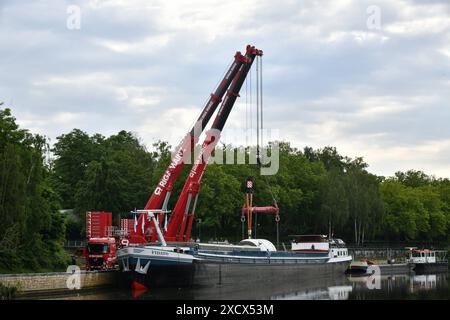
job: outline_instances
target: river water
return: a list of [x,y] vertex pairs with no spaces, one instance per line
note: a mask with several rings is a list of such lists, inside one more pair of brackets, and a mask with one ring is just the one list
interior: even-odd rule
[[313,281],[314,285],[309,281],[303,286],[297,283],[293,285],[285,284],[256,284],[250,288],[246,285],[235,284],[227,286],[217,286],[205,288],[156,288],[143,292],[134,292],[130,290],[108,289],[89,291],[75,291],[70,294],[62,296],[39,297],[45,299],[94,300],[126,300],[131,299],[154,300],[168,300],[172,299],[189,300],[237,300],[241,299],[260,300],[360,300],[383,299],[450,299],[450,278],[448,273],[439,273],[437,274],[426,274],[418,275],[414,274],[384,275],[377,277],[339,275],[331,277],[318,277]]

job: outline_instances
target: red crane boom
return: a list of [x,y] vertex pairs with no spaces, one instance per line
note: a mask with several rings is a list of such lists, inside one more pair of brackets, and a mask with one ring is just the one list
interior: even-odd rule
[[176,204],[171,217],[165,237],[167,241],[173,241],[180,242],[189,241],[191,229],[195,214],[195,212],[201,181],[212,152],[219,141],[221,132],[225,124],[237,98],[248,73],[256,56],[262,56],[263,52],[253,46],[248,45],[246,50],[245,61],[240,67],[234,78],[211,127],[208,131],[200,152],[196,158],[182,191]]
[[[211,96],[195,124],[178,146],[174,154],[168,167],[164,173],[147,203],[144,210],[162,210],[158,217],[159,223],[162,223],[164,212],[166,211],[168,202],[175,183],[185,163],[186,159],[191,156],[193,150],[198,141],[200,135],[214,113],[231,83],[247,58],[243,56],[240,52],[236,52],[233,62],[215,91]],[[140,214],[137,224],[139,226],[135,231],[131,232],[130,239],[130,243],[145,243],[156,238],[156,233],[153,226],[151,226],[153,230],[153,236],[145,235],[148,228],[145,224],[144,214]]]

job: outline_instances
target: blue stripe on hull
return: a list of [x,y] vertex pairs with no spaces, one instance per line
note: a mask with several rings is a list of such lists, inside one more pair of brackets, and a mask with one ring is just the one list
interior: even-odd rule
[[[187,265],[192,264],[192,262],[176,260],[160,259],[154,259],[156,258],[149,259],[143,258],[139,258],[140,260],[140,266],[145,266],[150,260],[150,266],[155,265]],[[129,262],[130,266],[134,266],[137,264],[138,258],[130,257],[129,258]]]
[[297,258],[295,257],[302,258],[328,258],[328,252],[292,252],[294,251],[286,252],[270,252],[270,253],[263,251],[246,252],[236,251],[214,251],[202,250],[198,251],[199,255],[203,254],[220,255],[238,256],[244,258],[270,257],[273,258]]

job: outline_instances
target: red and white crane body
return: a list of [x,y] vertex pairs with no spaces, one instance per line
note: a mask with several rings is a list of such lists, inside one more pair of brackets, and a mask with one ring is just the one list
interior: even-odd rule
[[[221,132],[233,107],[248,73],[256,56],[262,56],[263,52],[253,46],[248,45],[244,56],[237,51],[234,61],[225,76],[199,117],[196,124],[177,147],[171,162],[159,182],[143,210],[161,210],[162,214],[158,215],[158,222],[161,226],[164,212],[167,212],[167,204],[174,185],[187,159],[192,153],[201,133],[215,111],[219,103],[222,102],[211,127],[207,132],[201,150],[195,160],[170,218],[164,237],[167,241],[176,242],[184,242],[189,240],[202,178],[212,152],[219,141]],[[158,241],[155,225],[145,219],[146,215],[141,213],[138,222],[139,226],[130,238],[130,243],[142,243]],[[223,101],[220,100],[225,95]]]

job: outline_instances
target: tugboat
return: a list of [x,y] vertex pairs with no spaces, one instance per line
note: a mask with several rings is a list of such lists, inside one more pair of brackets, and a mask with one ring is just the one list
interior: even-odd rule
[[408,262],[416,273],[441,272],[448,271],[448,261],[446,258],[446,251],[440,250],[421,249],[413,248],[409,248],[408,256],[407,260]]

